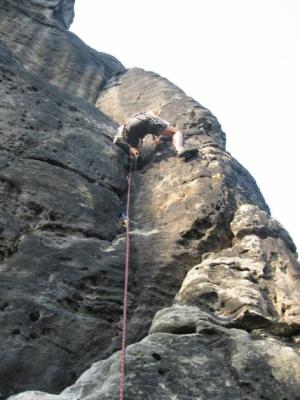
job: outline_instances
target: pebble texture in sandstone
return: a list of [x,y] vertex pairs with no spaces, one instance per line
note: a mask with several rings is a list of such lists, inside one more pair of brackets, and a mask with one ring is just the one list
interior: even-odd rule
[[[210,111],[187,96],[173,84],[156,74],[139,69],[123,71],[116,60],[107,66],[107,76],[100,86],[83,75],[81,92],[68,88],[69,94],[58,81],[62,68],[49,66],[44,72],[28,66],[28,60],[19,55],[27,49],[25,41],[17,46],[9,28],[11,15],[24,15],[17,3],[6,1],[4,45],[0,47],[1,73],[0,144],[1,226],[1,290],[0,301],[1,335],[0,390],[2,397],[12,400],[93,400],[118,399],[120,331],[124,256],[124,229],[117,222],[118,212],[125,202],[127,158],[123,151],[111,143],[112,134],[132,113],[147,109],[160,109],[162,117],[185,131],[187,144],[199,148],[199,156],[187,162],[177,158],[170,142],[154,145],[150,139],[145,140],[142,169],[134,172],[132,191],[131,226],[131,257],[129,285],[128,335],[126,399],[171,400],[206,399],[269,400],[299,400],[300,386],[299,336],[300,332],[300,271],[295,245],[286,230],[273,218],[253,178],[226,150],[224,133],[219,123]],[[72,40],[60,22],[72,18],[71,2],[46,2],[26,2],[28,16],[44,30],[43,44],[49,40],[44,11],[51,4],[61,10],[53,23],[53,14],[47,12],[47,21],[56,32],[63,32],[66,41]],[[75,65],[72,57],[66,61],[69,71],[94,67],[94,59],[80,59],[86,50],[81,43],[82,52]],[[98,110],[72,93],[96,102]],[[33,47],[31,57],[40,57],[38,47]],[[53,49],[49,46],[43,56],[53,57]],[[37,75],[26,71],[21,62]],[[50,85],[47,79],[61,88]]]

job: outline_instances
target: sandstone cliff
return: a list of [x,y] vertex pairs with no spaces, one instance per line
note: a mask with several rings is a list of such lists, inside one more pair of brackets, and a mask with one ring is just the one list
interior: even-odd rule
[[252,176],[226,151],[225,136],[217,119],[209,110],[187,96],[177,87],[157,74],[139,69],[127,70],[112,56],[94,51],[67,30],[73,18],[73,0],[1,0],[0,31],[1,96],[0,115],[0,237],[1,277],[0,310],[1,328],[0,395],[2,399],[91,400],[118,399],[119,357],[124,271],[125,232],[118,222],[118,211],[125,206],[128,160],[123,151],[111,143],[115,127],[136,111],[159,107],[162,117],[184,130],[188,144],[199,147],[199,157],[187,162],[176,158],[169,141],[156,146],[149,140],[145,142],[143,168],[134,172],[132,192],[131,257],[129,284],[129,308],[126,399],[238,399],[299,400],[300,386],[300,271],[295,245],[287,232],[272,216]]

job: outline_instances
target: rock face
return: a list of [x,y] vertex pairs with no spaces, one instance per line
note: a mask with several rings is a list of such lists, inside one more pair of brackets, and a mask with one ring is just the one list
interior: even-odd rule
[[116,74],[125,70],[122,64],[112,56],[104,53],[99,53],[85,45],[78,37],[67,30],[73,19],[74,12],[73,7],[74,0],[0,0],[1,7],[0,22],[0,37],[3,42],[23,64],[26,69],[37,74],[54,85],[73,95],[82,97],[93,103],[97,98],[100,90],[107,80]]
[[[150,335],[139,343],[129,346],[127,353],[127,384],[126,399],[159,399],[163,400],[176,399],[188,400],[193,399],[215,399],[219,400],[232,399],[236,400],[245,399],[297,399],[299,395],[299,353],[274,338],[258,339],[243,330],[222,328],[218,325],[202,321],[196,334],[180,334],[158,333]],[[39,392],[24,393],[12,398],[19,400],[72,400],[76,399],[103,400],[117,399],[119,378],[118,373],[119,357],[118,353],[107,360],[96,363],[73,385],[57,396]]]
[[70,26],[74,18],[74,4],[75,0],[42,0],[44,1],[36,0],[10,0],[8,1],[4,2],[4,8],[6,7],[10,10],[10,4],[17,8],[22,14],[29,15],[32,19],[48,25],[50,25],[64,29],[68,29]]
[[[133,113],[142,110],[159,108],[162,117],[185,131],[187,144],[199,147],[199,156],[187,162],[177,158],[170,142],[155,145],[148,137],[144,143],[142,168],[133,173],[131,216],[131,260],[130,264],[126,378],[126,399],[170,400],[205,399],[251,399],[299,400],[300,386],[300,271],[295,245],[283,227],[271,217],[269,209],[253,178],[226,150],[224,133],[214,115],[166,79],[140,69],[125,70],[113,57],[92,51],[66,30],[73,16],[72,1],[2,1],[0,24],[2,42],[0,47],[1,83],[0,130],[0,271],[1,275],[0,312],[1,328],[0,396],[14,400],[75,400],[117,399],[119,387],[119,359],[124,271],[125,231],[117,216],[126,203],[128,160],[126,154],[111,141],[115,128]],[[55,59],[54,44],[59,37],[68,56],[62,61],[59,56],[55,65],[45,65],[47,59]],[[28,48],[29,38],[33,38],[34,27],[43,34]],[[21,24],[22,38],[13,31],[17,20]],[[78,88],[74,79],[79,71],[83,72]]]
[[[89,364],[97,352],[107,348],[120,317],[120,303],[122,296],[122,249],[114,241],[120,230],[117,220],[120,204],[120,196],[126,187],[124,171],[124,156],[118,148],[112,147],[110,136],[117,126],[94,107],[49,85],[27,72],[19,64],[13,64],[13,57],[5,48],[1,48],[1,102],[0,173],[1,203],[0,225],[1,289],[0,301],[1,335],[0,391],[4,394],[38,386],[46,390],[61,389]],[[100,292],[108,294],[100,299]],[[108,269],[113,275],[106,277]]]

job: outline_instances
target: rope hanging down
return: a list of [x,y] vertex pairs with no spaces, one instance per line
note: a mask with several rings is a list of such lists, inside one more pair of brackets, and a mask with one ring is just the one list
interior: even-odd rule
[[130,167],[128,177],[127,205],[126,212],[126,241],[125,264],[124,291],[123,304],[123,309],[122,332],[122,337],[120,357],[120,379],[119,396],[119,400],[124,400],[125,386],[125,373],[126,351],[126,337],[127,319],[128,297],[128,287],[129,265],[129,252],[130,248],[129,233],[129,222],[130,202],[131,186],[132,164],[132,159],[130,159]]

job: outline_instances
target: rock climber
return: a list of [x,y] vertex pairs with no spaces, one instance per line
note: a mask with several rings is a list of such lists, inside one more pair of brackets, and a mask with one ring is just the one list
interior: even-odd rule
[[113,140],[113,143],[118,144],[122,147],[122,143],[126,143],[129,148],[129,153],[131,156],[138,157],[141,153],[142,145],[144,137],[148,134],[152,134],[156,144],[160,143],[159,136],[172,137],[172,142],[175,148],[178,157],[190,158],[198,153],[198,149],[194,148],[188,148],[184,147],[184,137],[182,131],[170,125],[170,123],[162,119],[152,111],[138,113],[129,118],[125,124],[120,126]]

